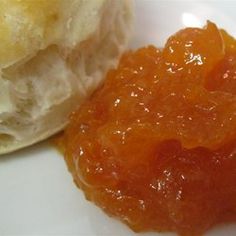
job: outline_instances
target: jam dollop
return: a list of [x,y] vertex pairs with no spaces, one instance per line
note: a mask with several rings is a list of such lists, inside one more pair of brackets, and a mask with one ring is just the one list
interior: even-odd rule
[[232,221],[236,221],[236,41],[223,30],[219,30],[215,24],[208,22],[205,28],[186,28],[171,36],[162,50],[152,46],[145,47],[135,51],[129,51],[123,56],[117,69],[110,71],[103,85],[76,111],[70,116],[70,122],[63,135],[63,144],[65,159],[76,183],[84,192],[87,199],[94,202],[110,215],[120,219],[136,231],[174,231],[181,235],[200,235],[215,224]]

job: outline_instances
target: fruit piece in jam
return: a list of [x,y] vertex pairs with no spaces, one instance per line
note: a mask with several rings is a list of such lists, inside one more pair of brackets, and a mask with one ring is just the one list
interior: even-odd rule
[[236,75],[236,53],[235,49],[236,41],[224,31],[220,30],[213,23],[209,22],[204,29],[188,28],[180,31],[169,39],[163,49],[158,49],[152,46],[140,49],[135,52],[129,52],[124,55],[117,69],[109,72],[104,83],[80,108],[71,115],[70,123],[63,136],[63,147],[65,151],[65,159],[77,185],[83,190],[87,198],[94,202],[110,215],[118,217],[136,231],[174,231],[182,235],[200,235],[215,224],[230,221],[236,221]]

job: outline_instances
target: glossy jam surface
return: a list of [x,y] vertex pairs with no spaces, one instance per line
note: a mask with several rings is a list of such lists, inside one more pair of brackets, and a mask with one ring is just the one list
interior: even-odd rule
[[235,48],[236,42],[225,31],[221,31],[210,21],[204,29],[188,28],[181,31],[169,38],[164,48],[160,50],[151,46],[124,55],[117,69],[110,71],[104,83],[79,110],[75,111],[71,116],[70,123],[63,137],[66,161],[76,183],[84,192],[87,198],[94,202],[110,215],[120,219],[136,231],[174,231],[182,235],[199,235],[217,223],[232,221],[236,221],[236,52]]

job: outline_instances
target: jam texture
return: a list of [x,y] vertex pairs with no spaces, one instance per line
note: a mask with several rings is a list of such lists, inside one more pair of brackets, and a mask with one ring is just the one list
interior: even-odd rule
[[87,199],[94,202],[110,215],[120,219],[136,231],[174,231],[181,235],[200,235],[214,225],[223,222],[236,221],[236,41],[223,30],[219,30],[214,23],[208,22],[205,28],[186,28],[171,36],[162,50],[151,46],[128,52],[123,56],[117,69],[110,71],[103,85],[76,111],[70,116],[70,123],[63,136],[63,146],[65,159],[76,183],[84,192]]

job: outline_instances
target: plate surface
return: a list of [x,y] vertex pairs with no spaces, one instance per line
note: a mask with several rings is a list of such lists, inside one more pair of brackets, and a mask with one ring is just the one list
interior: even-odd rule
[[[81,191],[76,188],[62,158],[53,147],[45,142],[12,154],[0,157],[0,236],[27,235],[41,235],[45,236],[50,235],[73,236],[145,236],[164,235],[169,236],[175,234],[157,234],[151,233],[135,234],[124,225],[119,222],[107,216],[99,209],[92,204],[86,201]],[[236,6],[236,1],[195,1],[191,0],[187,1],[151,0],[136,0],[136,22],[134,38],[130,45],[133,48],[149,44],[154,44],[158,46],[163,46],[168,36],[180,29],[187,26],[200,26],[204,25],[207,19],[215,22],[221,27],[229,31],[232,35],[236,36],[236,26],[235,28],[236,16],[235,12]],[[236,235],[236,224],[216,228],[205,234],[209,236],[221,236]]]

